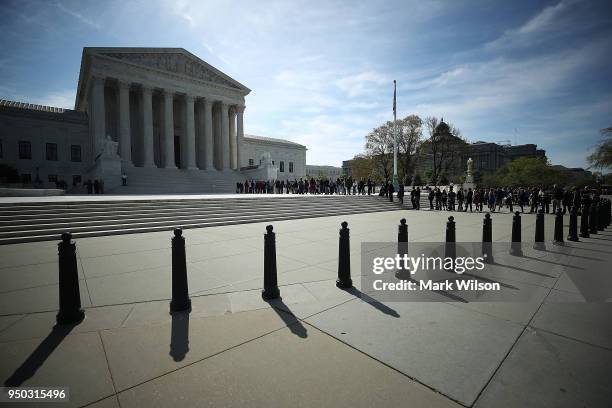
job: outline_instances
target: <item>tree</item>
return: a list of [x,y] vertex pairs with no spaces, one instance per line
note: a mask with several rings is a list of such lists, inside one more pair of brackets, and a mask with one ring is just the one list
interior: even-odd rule
[[604,138],[604,139],[597,144],[593,153],[587,157],[587,160],[590,165],[589,168],[593,168],[593,167],[602,169],[607,168],[612,168],[612,127],[608,127],[600,130],[600,132]]
[[437,119],[437,116],[425,117],[424,124],[430,136],[422,145],[422,150],[424,154],[430,155],[432,171],[430,183],[440,182],[442,174],[447,177],[460,175],[462,171],[462,165],[461,161],[467,148],[467,142],[461,135],[461,131],[453,125]]
[[358,180],[362,178],[365,180],[373,175],[375,163],[372,157],[367,155],[355,155],[351,162],[351,170],[353,179]]
[[422,128],[423,122],[419,116],[415,115],[410,115],[397,121],[397,128],[398,156],[400,179],[403,179],[409,176],[413,171],[418,151],[422,138]]
[[505,164],[493,174],[488,174],[483,177],[482,183],[484,187],[489,187],[510,186],[514,187],[523,186],[538,186],[549,187],[555,184],[564,185],[569,181],[567,175],[551,166],[549,162],[544,158],[526,157],[522,157]]
[[379,170],[385,178],[389,178],[393,161],[393,123],[390,121],[376,128],[366,136],[366,142],[365,147],[367,155],[373,158],[374,161]]

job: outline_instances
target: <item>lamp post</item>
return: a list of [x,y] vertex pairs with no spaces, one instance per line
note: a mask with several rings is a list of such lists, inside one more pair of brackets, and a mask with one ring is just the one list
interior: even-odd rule
[[397,142],[396,113],[396,80],[393,81],[394,85],[393,110],[393,117],[394,115],[393,124],[393,178],[392,182],[394,187],[394,191],[398,191],[399,185],[398,186],[397,165]]

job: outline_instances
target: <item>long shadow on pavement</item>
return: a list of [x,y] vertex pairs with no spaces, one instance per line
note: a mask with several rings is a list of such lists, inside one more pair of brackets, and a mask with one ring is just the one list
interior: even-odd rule
[[71,332],[76,325],[55,325],[52,330],[47,336],[28,357],[15,371],[9,378],[5,380],[4,385],[8,387],[17,387],[35,375],[37,371],[44,363],[47,359],[61,343],[66,336]]
[[395,310],[385,305],[377,300],[355,288],[353,287],[344,290],[354,296],[360,298],[365,302],[371,305],[383,313],[397,318],[401,317]]
[[290,329],[292,333],[302,338],[307,338],[307,329],[300,321],[291,311],[289,307],[283,302],[282,298],[278,298],[276,299],[268,300],[266,301],[284,322],[289,329]]
[[182,361],[189,351],[189,319],[190,311],[184,312],[176,312],[172,313],[171,335],[170,350],[169,354],[173,357],[174,361]]

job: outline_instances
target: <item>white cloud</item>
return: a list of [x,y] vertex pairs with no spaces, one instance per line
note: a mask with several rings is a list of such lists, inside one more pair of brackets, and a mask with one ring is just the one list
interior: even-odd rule
[[92,27],[98,29],[100,28],[100,24],[88,17],[78,12],[63,5],[61,2],[55,3],[59,9],[69,15],[75,18],[82,23]]
[[374,71],[366,71],[361,73],[345,76],[335,81],[335,85],[341,90],[350,98],[364,95],[370,93],[375,88],[379,89],[382,86],[386,84],[391,84],[391,82],[383,75]]

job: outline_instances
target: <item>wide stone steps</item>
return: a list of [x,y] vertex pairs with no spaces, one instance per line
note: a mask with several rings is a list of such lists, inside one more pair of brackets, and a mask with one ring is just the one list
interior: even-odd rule
[[128,178],[127,186],[121,186],[105,191],[106,193],[119,194],[145,194],[168,193],[233,193],[236,189],[236,182],[240,181],[244,178],[239,172],[231,170],[219,171],[214,170],[210,171],[198,170],[172,169],[130,167],[124,169]]
[[271,195],[271,197],[211,199],[150,200],[52,203],[36,203],[0,206],[0,244],[48,240],[57,240],[60,234],[69,230],[75,238],[83,237],[161,231],[166,231],[178,226],[185,228],[191,228],[314,217],[396,210],[398,205],[376,197],[342,196],[286,196],[282,198]]

